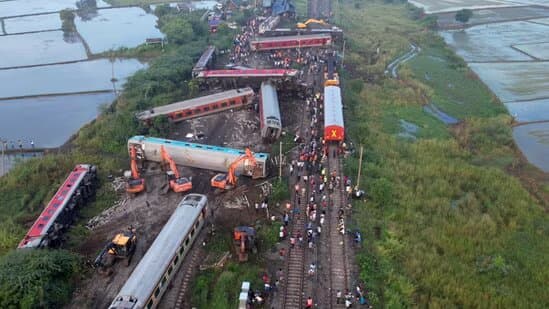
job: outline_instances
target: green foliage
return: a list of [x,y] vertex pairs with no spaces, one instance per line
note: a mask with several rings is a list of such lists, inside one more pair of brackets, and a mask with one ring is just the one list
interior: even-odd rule
[[[448,49],[441,40],[409,18],[405,5],[383,5],[378,1],[361,2],[361,10],[356,10],[351,3],[342,5],[343,24],[351,46],[346,54],[347,72],[343,72],[344,97],[347,134],[354,143],[365,145],[362,180],[369,197],[367,202],[355,201],[353,218],[364,235],[365,242],[357,257],[361,280],[365,282],[373,307],[513,307],[544,308],[549,306],[549,300],[544,287],[549,279],[549,270],[546,266],[549,253],[549,217],[516,178],[506,174],[506,168],[518,160],[511,132],[511,120],[500,103],[453,52]],[[379,73],[391,59],[407,50],[409,41],[419,43],[423,51],[402,68],[400,81],[389,80]],[[422,112],[422,106],[431,101],[456,118],[463,119],[463,124],[448,129]],[[416,141],[407,142],[394,136],[400,131],[398,119],[410,121],[419,127]],[[346,173],[356,175],[358,161],[355,153],[346,162]],[[383,52],[375,57],[379,45]]]
[[189,42],[192,38],[193,33],[193,29],[190,23],[186,20],[182,18],[174,17],[176,18],[171,18],[164,22],[161,28],[162,32],[166,34],[168,39],[169,43],[179,44],[183,44]]
[[460,22],[464,24],[468,22],[473,15],[473,11],[469,9],[463,9],[459,11],[458,11],[455,16],[455,20]]
[[60,18],[62,22],[62,24],[61,29],[65,32],[75,32],[76,28],[74,20],[75,18],[75,14],[72,10],[68,9],[63,9],[65,10],[60,11]]
[[79,258],[67,251],[63,250],[15,250],[6,255],[0,257],[0,307],[5,308],[54,308],[59,307],[64,303],[69,300],[73,289],[72,281],[79,270]]
[[273,182],[272,192],[269,198],[271,204],[276,204],[277,202],[281,202],[290,199],[290,195],[288,182],[287,178],[283,177],[281,181],[277,180]]
[[246,264],[238,264],[230,262],[221,270],[208,270],[201,273],[197,276],[192,285],[192,291],[191,300],[194,307],[201,308],[223,309],[236,307],[238,303],[238,298],[242,281],[250,281],[253,289],[262,287],[260,279],[261,273],[261,269],[254,265]]

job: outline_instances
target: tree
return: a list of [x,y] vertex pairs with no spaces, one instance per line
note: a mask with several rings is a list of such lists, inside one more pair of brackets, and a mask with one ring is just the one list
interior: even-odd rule
[[463,9],[459,11],[458,11],[455,16],[455,20],[460,22],[464,24],[468,22],[472,16],[473,15],[473,11],[469,9]]
[[80,267],[80,262],[77,256],[65,250],[48,250],[15,250],[0,258],[0,308],[59,308],[70,299],[73,286],[71,281],[78,272]]
[[185,19],[178,17],[168,19],[162,28],[162,30],[167,36],[169,44],[183,44],[192,40],[194,35],[192,27],[190,23]]
[[71,10],[67,9],[65,9],[59,12],[62,23],[62,27],[61,27],[64,32],[74,32],[76,29],[75,23],[74,21],[75,17],[75,13]]

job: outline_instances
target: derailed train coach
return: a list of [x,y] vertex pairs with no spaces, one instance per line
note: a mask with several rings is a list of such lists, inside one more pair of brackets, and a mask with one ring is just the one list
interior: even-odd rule
[[208,200],[206,196],[201,194],[188,194],[181,201],[168,221],[164,226],[154,241],[110,305],[108,309],[139,309],[144,308],[149,309],[156,308],[186,256],[200,231],[204,227],[208,212]]
[[95,195],[97,183],[97,170],[96,166],[87,164],[78,164],[71,172],[68,176],[34,223],[18,246],[19,249],[28,248],[55,247],[61,243],[63,235],[73,222],[78,208],[84,205],[92,199]]
[[[162,145],[172,157],[176,164],[184,166],[223,172],[227,172],[230,165],[244,154],[244,150],[180,141],[171,140],[153,137],[135,136],[128,140],[128,150],[133,146],[135,146],[139,158],[149,161],[158,162],[162,161],[160,149]],[[270,164],[269,155],[265,153],[255,153],[256,165],[253,169],[245,164],[239,165],[235,171],[239,175],[243,175],[255,178],[263,178],[267,177],[270,169]],[[245,171],[253,170],[253,174],[249,174]]]
[[338,142],[342,142],[344,139],[344,129],[343,110],[341,92],[340,87],[335,85],[329,85],[329,84],[324,87],[324,137],[326,141]]
[[262,82],[260,89],[260,103],[259,107],[260,117],[260,129],[262,138],[267,141],[275,141],[281,136],[282,127],[278,97],[275,85],[271,81]]

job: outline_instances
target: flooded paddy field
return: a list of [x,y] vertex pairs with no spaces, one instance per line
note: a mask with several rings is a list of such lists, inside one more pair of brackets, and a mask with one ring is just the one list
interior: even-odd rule
[[86,51],[81,41],[69,41],[65,40],[63,31],[51,31],[46,32],[22,34],[5,36],[0,36],[0,68],[4,68],[37,65],[64,62],[82,60],[87,59]]
[[[4,17],[28,15],[44,13],[57,12],[67,8],[72,9],[76,9],[76,0],[46,0],[48,1],[40,0],[18,0],[16,1],[0,1],[0,18]],[[109,7],[110,5],[101,0],[96,1],[98,8],[103,7]]]
[[6,34],[14,34],[28,32],[38,31],[53,30],[57,30],[61,29],[62,24],[59,13],[54,13],[50,14],[39,15],[20,17],[10,18],[4,19],[5,28]]
[[522,21],[510,22],[475,26],[464,30],[456,31],[444,31],[441,34],[447,43],[456,50],[457,54],[464,58],[468,62],[520,61],[536,60],[534,58],[514,48],[513,45],[547,42],[549,38],[549,26]]
[[135,47],[144,43],[147,38],[160,38],[164,35],[156,28],[157,18],[155,15],[149,14],[140,8],[133,7],[131,8],[118,8],[98,10],[97,15],[89,19],[84,19],[78,16],[75,21],[77,29],[80,34],[89,46],[92,53],[98,53],[122,47]]
[[[549,42],[545,42],[543,43],[521,44],[514,45],[513,47],[523,52],[524,53],[536,58],[536,60],[549,60]],[[549,36],[548,39],[549,41]]]
[[518,126],[513,129],[513,135],[517,144],[523,153],[531,163],[535,165],[545,172],[549,172],[549,122],[542,123],[535,123]]
[[504,102],[534,100],[549,97],[549,62],[511,62],[507,63],[472,63],[470,66],[497,96]]
[[529,122],[544,121],[549,118],[549,99],[540,99],[542,100],[537,100],[514,102],[504,103],[510,114],[514,117],[516,121],[521,122]]
[[[492,23],[510,21],[536,19],[549,17],[549,7],[537,7],[528,6],[524,7],[510,7],[487,9],[475,10],[474,14],[467,23],[467,25],[474,25]],[[457,23],[455,19],[455,12],[450,12],[446,13],[440,13],[436,14],[438,19],[437,22],[442,27],[455,25]]]
[[112,63],[107,59],[94,60],[68,64],[43,66],[28,68],[4,70],[0,70],[0,98],[10,98],[54,94],[60,94],[99,91],[108,91],[113,89],[113,85],[111,81],[113,69],[114,75],[118,80],[116,83],[117,88],[124,84],[126,79],[140,69],[147,66],[135,59],[116,60]]
[[23,140],[27,149],[28,143],[32,140],[37,148],[47,148],[58,147],[65,143],[82,125],[91,121],[98,115],[100,106],[110,104],[115,98],[114,93],[102,93],[98,94],[84,94],[55,96],[8,100],[0,100],[0,137],[4,140],[12,141]]
[[460,10],[464,8],[475,9],[489,8],[500,7],[506,7],[519,5],[518,1],[496,0],[410,0],[407,2],[414,4],[415,6],[423,8],[426,13],[431,14],[429,13],[449,12],[456,11]]
[[[473,16],[488,11],[485,19],[488,24],[479,25],[457,31],[444,31],[440,33],[445,40],[456,52],[468,62],[470,67],[479,77],[500,99],[517,122],[522,125],[516,126],[513,130],[513,135],[517,145],[531,163],[545,171],[549,171],[549,60],[549,35],[549,18],[538,18],[519,21],[492,23],[491,18],[512,18],[514,13],[518,16],[534,16],[533,10],[541,14],[547,14],[547,9],[539,7],[512,8],[475,11]],[[492,14],[493,11],[504,11],[504,13]],[[549,4],[546,0],[543,4]]]

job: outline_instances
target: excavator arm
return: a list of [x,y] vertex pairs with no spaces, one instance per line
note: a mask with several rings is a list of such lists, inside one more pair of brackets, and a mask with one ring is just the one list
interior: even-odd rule
[[162,161],[169,165],[169,169],[173,176],[172,178],[168,177],[169,184],[171,189],[175,192],[179,193],[188,191],[192,189],[192,183],[189,179],[185,177],[181,177],[174,160],[172,158],[166,150],[164,146],[161,146],[161,153]]
[[328,25],[327,23],[322,20],[314,19],[309,19],[303,23],[297,23],[297,28],[302,29],[307,28],[307,26],[311,23],[315,23],[324,25]]
[[131,171],[131,177],[128,181],[126,186],[126,190],[128,193],[135,194],[144,191],[145,187],[145,181],[140,175],[137,165],[137,159],[136,150],[133,144],[130,149]]
[[232,163],[229,167],[227,174],[219,174],[213,177],[211,181],[211,185],[218,188],[223,189],[227,189],[236,185],[237,181],[237,178],[234,172],[241,162],[249,160],[253,169],[256,166],[257,162],[253,154],[249,148],[246,148],[245,153]]

